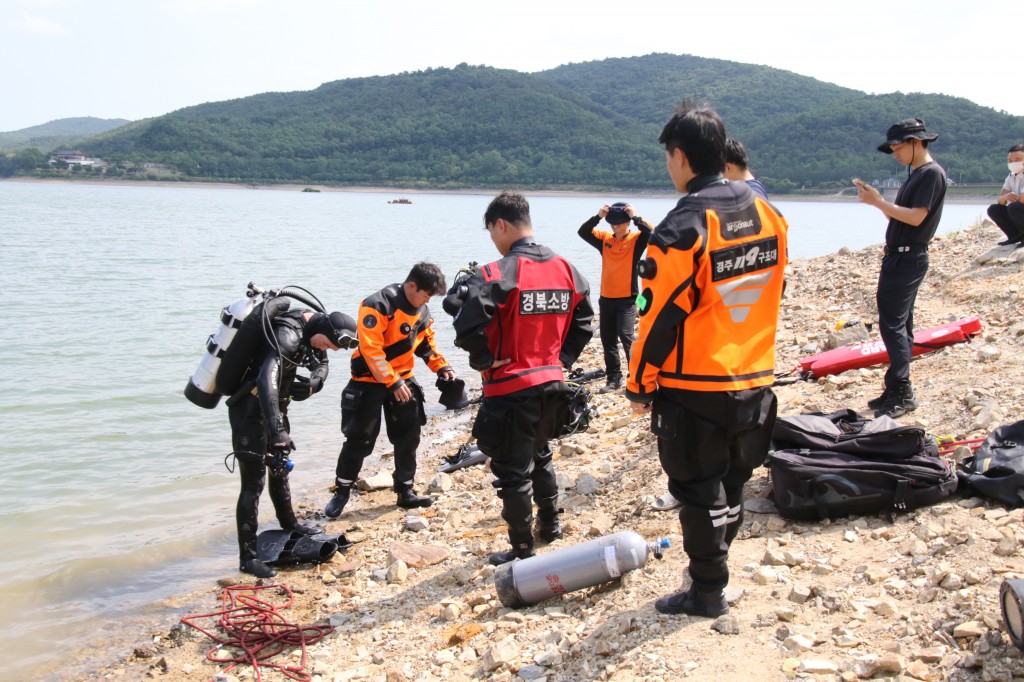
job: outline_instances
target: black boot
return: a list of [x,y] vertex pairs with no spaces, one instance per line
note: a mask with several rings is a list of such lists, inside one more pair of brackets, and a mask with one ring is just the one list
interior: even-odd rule
[[729,606],[722,590],[704,591],[692,586],[686,591],[659,599],[655,603],[656,611],[667,614],[686,614],[705,617],[716,617],[729,612]]
[[331,499],[327,504],[325,508],[325,515],[330,518],[336,518],[340,516],[349,499],[352,486],[351,484],[346,484],[338,483],[334,494]]
[[407,509],[426,507],[432,506],[433,499],[429,497],[425,497],[417,496],[414,492],[411,485],[399,485],[395,484],[394,489],[397,494],[397,506]]
[[268,566],[258,559],[242,559],[240,563],[240,571],[254,576],[258,578],[270,578],[276,576],[277,572],[276,570]]
[[491,553],[488,558],[489,563],[496,566],[518,559],[525,559],[534,556],[534,546],[532,541],[513,544],[511,549],[504,552]]
[[561,511],[557,509],[539,509],[537,516],[537,533],[540,539],[546,543],[550,543],[563,538],[563,532],[558,515]]

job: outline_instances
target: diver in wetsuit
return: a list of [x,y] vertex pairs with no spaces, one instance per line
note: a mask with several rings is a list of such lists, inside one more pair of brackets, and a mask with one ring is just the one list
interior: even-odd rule
[[[356,324],[352,318],[339,312],[327,314],[303,309],[281,313],[270,322],[272,338],[265,339],[250,362],[243,387],[228,401],[233,446],[241,479],[241,488],[236,508],[236,517],[241,571],[262,578],[272,577],[277,573],[258,559],[256,549],[259,498],[264,487],[267,468],[271,471],[269,493],[278,519],[283,529],[311,535],[323,532],[322,528],[300,524],[292,507],[286,462],[295,445],[291,438],[287,410],[291,400],[304,400],[321,389],[328,374],[327,350],[355,347],[356,343]],[[300,367],[309,371],[308,378],[297,373]]]

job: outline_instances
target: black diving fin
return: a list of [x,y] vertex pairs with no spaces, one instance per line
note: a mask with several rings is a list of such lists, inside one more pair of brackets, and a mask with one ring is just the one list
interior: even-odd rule
[[257,556],[265,565],[278,566],[305,563],[320,563],[330,560],[340,548],[343,552],[353,545],[342,536],[329,536],[324,534],[308,535],[293,531],[281,530],[267,530],[257,534]]

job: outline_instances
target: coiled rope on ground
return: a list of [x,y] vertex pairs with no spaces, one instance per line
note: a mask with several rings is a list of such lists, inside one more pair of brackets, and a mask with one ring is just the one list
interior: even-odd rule
[[[279,584],[257,586],[241,585],[224,588],[220,595],[222,609],[214,612],[183,617],[180,622],[201,632],[218,644],[205,654],[208,661],[231,664],[223,671],[227,672],[241,664],[252,664],[256,680],[262,680],[260,666],[276,669],[288,678],[301,682],[311,682],[312,676],[305,671],[307,660],[307,645],[315,644],[335,629],[329,625],[313,625],[301,626],[288,622],[279,612],[290,607],[295,600],[289,587]],[[302,649],[299,665],[266,662],[271,658],[295,647]],[[216,653],[226,647],[241,650],[241,654],[233,658],[217,657]],[[216,618],[213,627],[223,631],[223,637],[197,623],[198,620]],[[273,595],[286,597],[285,603],[270,603]]]

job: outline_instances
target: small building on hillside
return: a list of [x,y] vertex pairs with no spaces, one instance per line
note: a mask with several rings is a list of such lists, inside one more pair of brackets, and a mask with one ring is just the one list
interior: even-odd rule
[[52,165],[59,162],[63,162],[69,165],[78,165],[82,166],[99,165],[103,165],[102,159],[87,157],[82,151],[75,149],[62,149],[54,152],[50,155],[49,164]]

